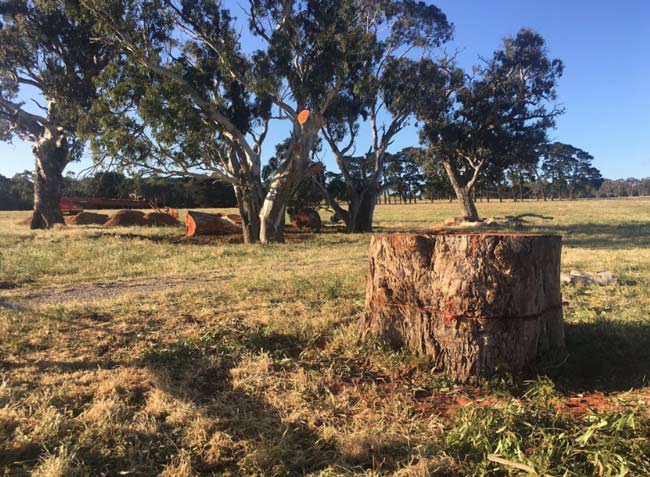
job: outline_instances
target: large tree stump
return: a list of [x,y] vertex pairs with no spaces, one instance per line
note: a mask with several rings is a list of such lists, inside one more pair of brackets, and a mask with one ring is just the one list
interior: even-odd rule
[[435,368],[446,370],[456,382],[473,382],[500,372],[519,373],[532,364],[540,354],[564,353],[564,336],[560,282],[561,237],[554,235],[491,233],[444,233],[431,235],[414,234],[380,235],[373,237],[370,247],[365,309],[358,328],[362,336],[372,335],[398,346],[405,346],[420,354],[431,355]]

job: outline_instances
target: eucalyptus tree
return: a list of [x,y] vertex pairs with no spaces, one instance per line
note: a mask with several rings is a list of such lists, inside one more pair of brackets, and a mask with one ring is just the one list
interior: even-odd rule
[[83,145],[78,139],[79,132],[88,129],[90,124],[88,112],[95,96],[94,80],[111,57],[110,49],[95,39],[92,24],[80,17],[78,3],[74,1],[39,1],[14,0],[0,2],[0,140],[10,141],[16,138],[31,142],[35,162],[34,177],[34,209],[31,228],[47,228],[64,223],[59,207],[63,169],[79,156]]
[[[270,106],[268,102],[256,100],[237,82],[221,80],[218,71],[206,72],[215,66],[206,59],[201,60],[201,71],[184,71],[184,79],[191,87],[209,95],[209,88],[217,89],[222,96],[219,105],[221,115],[251,142],[256,160],[250,161],[228,133],[214,127],[206,118],[205,112],[195,106],[190,88],[180,87],[177,81],[143,67],[122,56],[111,63],[100,77],[101,100],[95,102],[93,111],[101,133],[89,136],[93,157],[107,167],[122,167],[138,175],[194,177],[199,179],[208,177],[232,186],[243,221],[244,238],[246,243],[256,242],[260,236],[260,211],[265,193],[260,177],[259,153],[270,121]],[[185,67],[181,59],[169,68],[179,75]],[[262,126],[256,135],[255,126]]]
[[543,145],[540,149],[541,159],[540,169],[542,177],[551,189],[551,194],[557,193],[558,198],[562,198],[563,191],[568,199],[575,199],[577,191],[587,192],[589,188],[598,189],[604,181],[599,170],[592,165],[594,157],[587,152],[574,146],[558,142]]
[[[347,211],[333,197],[327,196],[330,204],[345,222],[349,232],[371,232],[375,205],[385,183],[386,153],[398,134],[405,128],[423,97],[433,98],[444,84],[439,65],[430,58],[434,50],[450,39],[453,28],[442,11],[437,6],[414,0],[351,0],[355,13],[347,19],[365,33],[368,62],[358,64],[360,80],[335,104],[324,132],[348,189],[349,203]],[[357,144],[367,127],[372,142],[367,153],[369,167],[363,168],[353,167]]]
[[428,148],[429,160],[440,162],[446,171],[455,193],[461,204],[464,219],[476,222],[479,218],[473,195],[475,187],[482,173],[488,165],[505,168],[510,163],[518,161],[521,156],[520,152],[527,148],[532,149],[544,140],[546,130],[554,125],[554,118],[563,111],[555,105],[557,80],[562,74],[563,66],[561,60],[549,59],[543,38],[539,34],[527,29],[521,29],[514,38],[506,38],[502,48],[473,70],[473,75],[450,75],[449,85],[455,92],[448,96],[447,107],[441,111],[426,107],[419,108],[418,117],[422,122],[421,139]]
[[454,192],[450,184],[445,171],[441,164],[435,161],[431,161],[425,156],[424,152],[419,156],[422,167],[424,179],[423,187],[424,195],[431,200],[438,199],[449,199],[453,196]]
[[539,146],[546,143],[546,132],[544,128],[529,127],[523,130],[506,145],[507,149],[499,159],[499,161],[493,162],[487,165],[486,175],[493,175],[498,171],[502,171],[504,175],[510,183],[513,201],[524,200],[526,187],[532,187],[536,177],[536,172],[539,161]]
[[[354,48],[364,43],[362,32],[350,26],[347,20],[352,14],[349,4],[342,0],[321,1],[295,0],[250,0],[246,8],[248,25],[261,47],[252,53],[244,52],[240,44],[234,19],[218,0],[194,0],[177,3],[172,0],[137,1],[123,0],[83,0],[89,11],[102,22],[101,33],[108,41],[120,47],[126,59],[166,83],[174,83],[176,90],[171,94],[184,96],[187,105],[165,102],[165,107],[185,110],[179,117],[189,114],[204,125],[202,141],[213,141],[208,167],[235,186],[249,209],[248,218],[259,217],[259,239],[263,242],[283,241],[284,210],[292,191],[307,173],[310,156],[332,101],[355,81],[353,64],[365,61]],[[266,189],[261,184],[261,153],[271,119],[288,122],[290,129],[288,147]],[[167,165],[178,165],[181,154],[172,152]],[[181,161],[184,171],[192,171],[199,154],[191,164]],[[257,238],[252,226],[250,241]],[[253,104],[269,106],[254,110]],[[247,119],[240,122],[233,118],[242,116]],[[144,126],[148,134],[152,122]]]
[[386,153],[386,171],[384,175],[385,189],[397,194],[400,201],[407,203],[413,202],[423,192],[424,186],[424,174],[419,159],[420,149],[413,147],[407,147],[395,153]]

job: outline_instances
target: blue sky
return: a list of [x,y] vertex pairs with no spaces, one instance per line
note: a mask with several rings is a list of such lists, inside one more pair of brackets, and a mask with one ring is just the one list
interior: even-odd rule
[[[559,86],[559,99],[567,111],[557,122],[557,128],[550,133],[552,139],[569,143],[586,150],[595,157],[595,164],[607,178],[650,177],[650,0],[622,0],[616,2],[597,0],[490,0],[440,0],[435,2],[455,25],[455,39],[447,48],[461,50],[459,58],[461,66],[470,67],[479,55],[487,56],[499,46],[503,37],[514,34],[522,27],[533,28],[545,37],[551,56],[564,60],[565,70]],[[0,174],[8,176],[32,167],[31,145],[16,140],[14,144],[0,143]],[[398,150],[406,146],[418,144],[417,131],[412,127],[400,134],[392,148]],[[273,142],[282,140],[287,130],[280,125],[273,129],[266,143],[266,153],[273,153]],[[90,164],[87,160],[82,163],[70,165],[69,170],[79,171]],[[231,0],[233,12],[240,17],[236,1]],[[332,167],[332,161],[326,156],[327,167]]]

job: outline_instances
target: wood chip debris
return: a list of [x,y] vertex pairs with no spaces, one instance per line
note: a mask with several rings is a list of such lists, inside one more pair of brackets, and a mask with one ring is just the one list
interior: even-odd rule
[[611,271],[593,272],[584,272],[573,270],[568,273],[562,272],[560,277],[561,283],[566,283],[582,285],[586,285],[595,284],[600,286],[615,285],[619,282],[616,277]]

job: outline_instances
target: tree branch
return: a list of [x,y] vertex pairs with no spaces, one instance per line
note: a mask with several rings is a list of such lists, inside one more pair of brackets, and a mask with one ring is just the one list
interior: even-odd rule
[[22,109],[20,104],[10,101],[0,97],[0,111],[3,111],[5,116],[15,129],[21,129],[21,132],[37,137],[42,133],[44,128],[48,128],[53,130],[58,129],[54,124],[44,117],[27,112]]

